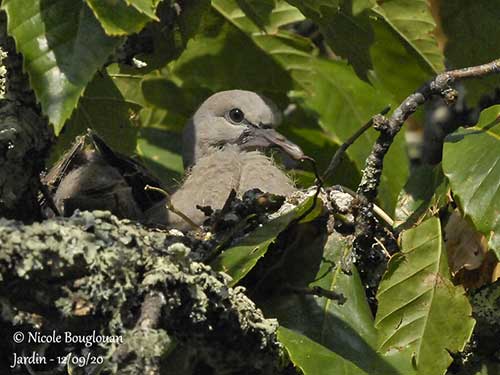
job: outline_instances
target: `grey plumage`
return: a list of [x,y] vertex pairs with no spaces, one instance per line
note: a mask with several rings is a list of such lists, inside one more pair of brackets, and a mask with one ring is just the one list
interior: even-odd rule
[[[273,194],[288,195],[296,190],[292,180],[261,150],[273,147],[279,148],[295,159],[299,159],[304,156],[300,148],[275,131],[281,120],[281,115],[271,101],[255,93],[241,90],[218,92],[206,100],[187,123],[183,138],[183,158],[186,171],[186,176],[183,183],[171,198],[172,205],[187,216],[197,224],[202,224],[205,218],[204,213],[195,206],[209,206],[217,210],[222,208],[233,188],[239,196],[254,187]],[[166,223],[170,226],[182,229],[189,229],[189,225],[178,216],[159,205],[149,212],[149,222]]]

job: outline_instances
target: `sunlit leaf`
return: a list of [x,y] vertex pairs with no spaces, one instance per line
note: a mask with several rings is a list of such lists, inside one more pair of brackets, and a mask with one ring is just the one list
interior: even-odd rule
[[138,10],[140,12],[148,16],[149,18],[157,20],[156,11],[157,5],[159,4],[160,0],[125,0],[125,1],[128,5],[132,6]]
[[7,14],[9,34],[14,37],[18,51],[23,55],[24,67],[30,78],[30,82],[43,111],[54,126],[56,134],[60,132],[65,122],[71,115],[82,93],[98,69],[102,67],[121,39],[107,36],[99,23],[90,10],[82,0],[7,0],[2,2],[2,8]]
[[471,128],[461,129],[446,138],[443,155],[443,171],[450,181],[452,190],[457,198],[465,215],[471,219],[477,229],[489,239],[489,245],[500,258],[500,124],[500,106],[494,106],[482,112],[478,124]]
[[387,0],[382,2],[374,8],[375,12],[383,17],[385,21],[401,38],[408,49],[412,51],[433,73],[438,73],[444,70],[444,62],[443,53],[439,50],[437,42],[433,33],[436,28],[436,24],[432,16],[427,0]]
[[396,366],[404,375],[417,374],[421,375],[445,373],[452,360],[449,352],[461,351],[470,338],[475,321],[471,318],[471,307],[465,295],[462,287],[452,285],[444,247],[439,219],[432,218],[413,229],[404,232],[402,239],[402,250],[391,258],[387,271],[380,284],[377,296],[379,303],[376,319],[376,327],[379,333],[378,351],[392,364]]
[[[436,26],[426,0],[391,0],[380,2],[376,2],[372,0],[347,0],[325,1],[303,0],[288,0],[288,2],[296,6],[308,17],[317,23],[329,46],[333,49],[335,53],[349,61],[360,76],[366,79],[368,71],[372,68],[378,75],[380,80],[392,79],[391,77],[378,73],[382,70],[398,71],[397,75],[391,74],[393,80],[403,81],[419,73],[431,75],[444,70],[443,55],[439,48],[433,32]],[[410,93],[400,87],[385,84],[395,96],[406,95]],[[402,61],[411,62],[414,70],[406,69]],[[385,29],[385,33],[391,33],[381,38],[381,29]],[[412,86],[412,91],[424,82]],[[391,39],[391,43],[387,43],[387,39]],[[383,54],[383,61],[379,60]],[[413,84],[412,80],[407,84]]]
[[[280,27],[305,19],[298,9],[288,4],[282,0],[212,0],[212,6],[216,9],[228,19],[231,20],[242,29],[248,32],[260,34],[264,31],[266,33],[276,33]],[[248,16],[250,12],[253,16]]]
[[108,35],[125,35],[139,32],[151,19],[150,17],[140,12],[134,7],[129,5],[123,0],[85,0],[94,13]]

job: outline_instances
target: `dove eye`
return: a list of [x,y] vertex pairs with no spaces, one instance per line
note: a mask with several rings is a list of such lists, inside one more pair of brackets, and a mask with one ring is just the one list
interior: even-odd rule
[[244,121],[245,117],[244,113],[238,108],[234,108],[229,111],[229,118],[233,123],[238,124],[242,123]]

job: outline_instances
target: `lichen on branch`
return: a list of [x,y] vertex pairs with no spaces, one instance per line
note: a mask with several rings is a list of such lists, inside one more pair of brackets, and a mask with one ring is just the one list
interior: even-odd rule
[[[124,336],[126,348],[113,346],[106,348],[111,356],[111,364],[119,373],[139,374],[147,367],[156,368],[159,359],[168,348],[169,340],[165,333],[178,342],[195,349],[199,358],[222,373],[269,374],[279,373],[285,361],[282,347],[276,336],[277,322],[263,317],[252,301],[245,296],[243,287],[229,288],[228,276],[214,271],[207,265],[193,261],[190,249],[173,236],[161,231],[151,230],[127,220],[119,220],[108,212],[97,211],[92,212],[78,212],[70,218],[59,218],[29,225],[0,218],[0,292],[13,313],[11,324],[27,324],[42,330],[61,328],[82,334],[93,328],[102,334]],[[153,350],[143,351],[146,342]]]
[[2,79],[2,88],[3,94],[0,100],[0,217],[5,217],[27,221],[32,221],[41,218],[37,202],[37,195],[39,188],[39,175],[43,168],[48,151],[53,138],[53,133],[46,120],[42,116],[27,78],[22,69],[22,58],[16,52],[13,40],[7,35],[6,26],[6,17],[4,12],[0,12],[0,51],[1,59],[0,63],[5,70]]

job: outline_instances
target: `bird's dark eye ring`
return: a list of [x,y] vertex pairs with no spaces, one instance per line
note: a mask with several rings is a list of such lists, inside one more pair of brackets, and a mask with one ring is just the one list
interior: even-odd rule
[[244,121],[245,117],[244,113],[238,108],[234,108],[229,111],[229,117],[232,122],[238,124]]

